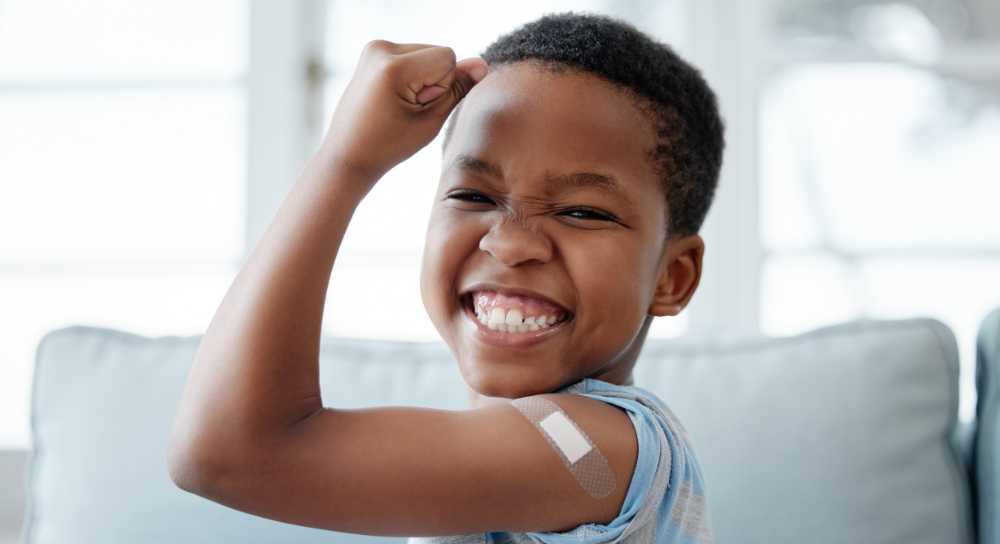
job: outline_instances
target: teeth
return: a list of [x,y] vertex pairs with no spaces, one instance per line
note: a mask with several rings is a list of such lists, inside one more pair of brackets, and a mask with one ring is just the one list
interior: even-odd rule
[[499,308],[494,308],[490,315],[489,321],[492,323],[505,324],[505,314],[503,309]]
[[512,326],[516,326],[521,325],[523,321],[523,317],[520,311],[513,309],[507,313],[505,321],[507,325]]
[[523,333],[548,328],[555,324],[557,320],[555,316],[532,316],[525,318],[520,310],[516,309],[505,310],[497,307],[487,310],[476,306],[475,313],[478,321],[492,330],[510,333]]

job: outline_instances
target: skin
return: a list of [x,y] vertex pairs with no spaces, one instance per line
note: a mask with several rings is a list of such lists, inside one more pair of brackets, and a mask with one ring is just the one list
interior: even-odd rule
[[[461,112],[444,157],[443,170],[429,226],[422,271],[422,295],[429,314],[454,354],[476,404],[482,404],[482,396],[512,398],[549,392],[588,377],[617,384],[627,382],[653,315],[676,315],[692,294],[700,267],[701,238],[665,240],[666,208],[657,176],[646,156],[655,143],[651,125],[626,94],[590,74],[555,73],[529,62],[499,69],[476,88]],[[469,323],[462,298],[473,287],[486,285],[498,290],[529,293],[556,303],[570,312],[572,318],[551,338],[528,346],[485,343]]]
[[[478,58],[457,62],[449,48],[371,42],[338,106],[322,147],[303,170],[275,218],[234,281],[198,349],[170,438],[168,457],[170,476],[179,487],[242,511],[295,524],[373,535],[435,536],[497,531],[550,531],[612,521],[621,510],[638,454],[634,429],[623,411],[580,395],[545,394],[585,431],[607,459],[618,486],[607,498],[594,499],[581,488],[539,432],[504,399],[546,393],[587,376],[619,384],[627,381],[653,315],[676,315],[691,298],[700,274],[703,245],[697,236],[664,238],[665,204],[645,155],[654,135],[628,96],[591,76],[550,73],[528,64],[506,67],[485,78],[486,64]],[[381,175],[434,139],[454,105],[468,96],[448,150],[430,225],[421,290],[430,316],[453,351],[473,394],[470,410],[457,412],[409,408],[346,410],[324,408],[319,389],[318,351],[324,300],[336,255],[354,210]],[[483,333],[464,311],[463,294],[477,286],[542,296],[570,311],[571,319],[542,333],[516,341]],[[615,182],[596,183],[580,173],[598,174]]]

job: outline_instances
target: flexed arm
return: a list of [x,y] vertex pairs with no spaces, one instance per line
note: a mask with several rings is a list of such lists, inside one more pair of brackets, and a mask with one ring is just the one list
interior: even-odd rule
[[[170,438],[169,474],[180,487],[246,512],[298,524],[369,534],[446,534],[490,530],[549,530],[613,518],[620,508],[635,459],[634,437],[627,416],[594,400],[562,397],[557,402],[571,417],[588,416],[584,429],[606,452],[612,469],[625,483],[607,499],[597,501],[582,491],[539,433],[509,405],[458,413],[400,408],[348,411],[324,409],[320,396],[318,358],[324,300],[336,255],[355,208],[383,174],[432,141],[453,108],[487,72],[481,59],[456,60],[448,48],[372,42],[366,48],[355,75],[338,106],[323,145],[302,171],[282,206],[227,293],[197,352]],[[605,448],[613,440],[624,445]]]

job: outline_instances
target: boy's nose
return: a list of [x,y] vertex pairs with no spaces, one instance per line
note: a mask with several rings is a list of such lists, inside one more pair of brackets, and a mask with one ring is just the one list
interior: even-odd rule
[[523,225],[508,223],[501,223],[496,225],[480,240],[479,248],[507,266],[515,266],[532,261],[540,263],[546,263],[551,260],[553,248],[550,240],[542,234],[532,230]]

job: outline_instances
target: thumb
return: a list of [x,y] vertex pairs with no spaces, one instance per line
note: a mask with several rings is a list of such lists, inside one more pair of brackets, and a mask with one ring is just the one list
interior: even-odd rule
[[488,65],[482,58],[472,57],[458,62],[456,65],[456,73],[455,78],[452,84],[452,91],[455,95],[455,102],[461,101],[475,85],[482,81],[488,73],[489,69]]
[[456,65],[456,72],[459,74],[465,74],[473,80],[473,85],[478,83],[484,79],[489,70],[488,65],[483,59],[476,57],[472,57],[458,62]]
[[425,86],[416,93],[416,101],[420,104],[427,104],[450,92],[453,98],[451,106],[453,106],[463,99],[474,86],[484,79],[488,72],[488,64],[480,58],[469,58],[456,63],[454,72],[452,76],[434,84]]

